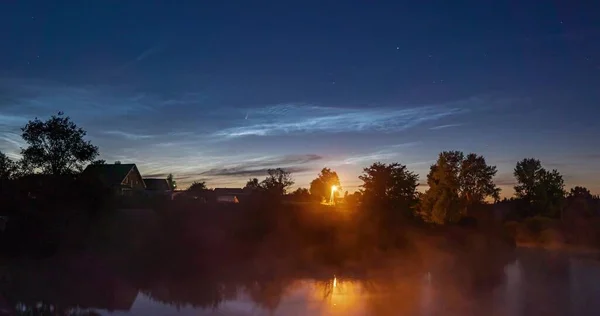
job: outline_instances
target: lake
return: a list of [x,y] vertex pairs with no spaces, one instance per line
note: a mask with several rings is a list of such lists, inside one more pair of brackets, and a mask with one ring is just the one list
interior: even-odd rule
[[159,264],[150,262],[145,265],[129,266],[115,258],[102,258],[86,255],[8,262],[0,266],[0,315],[117,315],[600,315],[600,260],[556,252],[518,248],[514,259],[498,268],[473,267],[465,263],[466,270],[442,260],[438,266],[430,265],[430,271],[421,271],[391,264],[330,274],[327,269],[290,269],[289,263],[267,264],[257,261],[227,266],[205,265],[201,261],[187,260],[185,265],[175,264],[171,267],[167,259]]

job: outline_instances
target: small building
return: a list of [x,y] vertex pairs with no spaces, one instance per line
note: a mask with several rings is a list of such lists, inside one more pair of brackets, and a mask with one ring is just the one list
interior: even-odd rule
[[150,196],[165,196],[170,198],[173,192],[172,191],[167,180],[158,178],[144,178],[143,180],[145,184],[146,188],[146,194]]
[[236,188],[215,188],[214,193],[217,202],[224,203],[239,203],[241,199],[242,201],[245,199],[251,194],[252,191],[248,189]]
[[129,196],[138,193],[144,192],[146,186],[138,169],[135,164],[102,164],[100,165],[89,165],[83,172],[80,178],[85,181],[94,181],[98,182],[103,186],[111,190],[114,195],[123,196]]

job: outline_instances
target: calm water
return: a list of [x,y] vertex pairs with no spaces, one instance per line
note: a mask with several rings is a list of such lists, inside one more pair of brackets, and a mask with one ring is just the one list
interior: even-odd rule
[[[457,270],[440,267],[429,272],[409,273],[393,266],[367,270],[359,274],[324,275],[318,272],[293,272],[289,269],[269,268],[256,273],[256,264],[246,269],[243,265],[230,268],[208,268],[192,261],[187,268],[176,267],[169,269],[169,262],[155,264],[158,270],[150,270],[151,263],[139,269],[121,268],[117,265],[99,262],[97,258],[74,258],[23,263],[10,263],[0,267],[0,305],[5,315],[46,315],[59,310],[68,311],[73,315],[95,315],[89,311],[102,315],[600,315],[600,262],[592,259],[536,250],[519,249],[515,259],[495,271],[485,271],[470,267]],[[207,273],[196,273],[188,268],[195,265]],[[164,271],[169,273],[156,272],[153,277],[139,271]],[[37,314],[30,312],[37,309]]]

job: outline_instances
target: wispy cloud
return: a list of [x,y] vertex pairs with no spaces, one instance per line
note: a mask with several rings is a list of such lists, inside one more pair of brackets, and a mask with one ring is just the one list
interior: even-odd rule
[[295,155],[273,156],[259,157],[251,159],[248,159],[241,163],[233,164],[219,168],[214,168],[200,173],[201,176],[259,176],[266,175],[268,169],[276,168],[280,167],[291,172],[304,172],[312,169],[308,165],[314,162],[322,159],[322,156],[314,154],[306,154],[304,155]]
[[243,121],[251,124],[227,128],[216,132],[213,136],[228,138],[233,138],[247,136],[263,136],[298,133],[327,132],[331,133],[376,131],[381,132],[393,132],[407,129],[429,121],[435,121],[448,116],[458,114],[467,110],[458,105],[450,106],[425,106],[401,109],[380,108],[360,109],[308,106],[303,105],[286,104],[256,110],[252,112],[254,119]]
[[[246,176],[244,177],[257,176],[266,176],[269,168],[253,169],[245,169],[242,167],[233,167],[235,168],[230,168],[212,169],[202,173],[201,175],[206,176],[228,176],[239,177]],[[313,169],[308,167],[288,167],[282,169],[292,173],[297,173],[309,171]]]
[[154,111],[168,105],[168,100],[163,99],[156,96],[127,89],[107,86],[95,86],[91,85],[81,86],[70,86],[54,82],[35,80],[0,79],[0,90],[5,91],[8,99],[0,103],[0,107],[10,114],[4,114],[6,120],[17,120],[24,116],[37,116],[55,112],[59,110],[65,111],[69,115],[77,115],[102,118],[118,115],[128,115]]
[[515,178],[511,173],[506,172],[500,174],[494,178],[494,183],[499,186],[513,186],[517,184],[517,182]]
[[154,136],[152,135],[148,135],[132,133],[121,131],[115,130],[111,130],[113,131],[105,131],[102,133],[109,135],[113,135],[125,138],[131,140],[137,140],[154,138]]
[[445,124],[447,125],[442,125],[431,127],[430,130],[436,130],[449,128],[454,127],[458,127],[463,125],[461,124]]
[[383,161],[394,158],[398,154],[391,152],[380,151],[368,154],[352,156],[342,160],[342,164],[356,164],[358,165],[378,161]]
[[396,144],[387,146],[374,152],[349,156],[341,161],[341,164],[363,165],[365,164],[372,163],[377,161],[384,162],[388,160],[396,158],[399,156],[403,149],[415,146],[420,142],[408,142],[410,143]]
[[17,115],[8,115],[0,114],[0,127],[12,127],[16,125],[21,125],[27,122],[28,120],[26,117]]
[[153,54],[157,53],[159,50],[160,49],[159,46],[154,46],[148,49],[147,49],[137,56],[136,59],[137,62],[141,61],[146,58]]

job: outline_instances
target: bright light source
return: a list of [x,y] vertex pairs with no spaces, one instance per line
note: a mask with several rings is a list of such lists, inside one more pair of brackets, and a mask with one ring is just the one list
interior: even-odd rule
[[332,185],[331,190],[331,192],[329,204],[332,205],[335,203],[334,198],[334,193],[337,191],[338,187],[336,185]]

